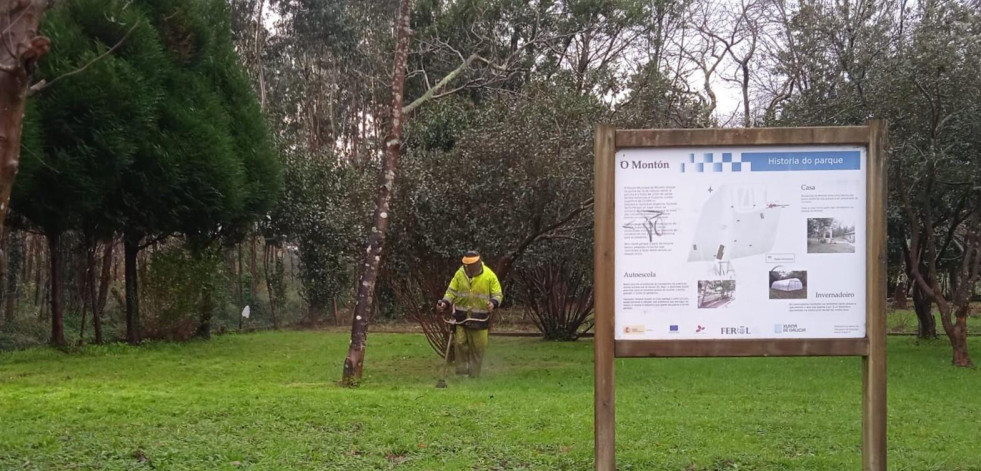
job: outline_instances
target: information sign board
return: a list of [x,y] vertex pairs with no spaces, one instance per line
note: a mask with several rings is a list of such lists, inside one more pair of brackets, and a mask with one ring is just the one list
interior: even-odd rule
[[599,125],[595,135],[594,265],[595,325],[594,354],[594,396],[595,470],[615,471],[615,358],[823,356],[859,356],[862,360],[862,470],[886,470],[886,351],[885,346],[886,122],[871,120],[864,126],[788,128],[625,130]]
[[661,339],[862,338],[866,336],[866,187],[867,155],[865,146],[826,145],[822,146],[765,146],[620,149],[615,154],[615,264],[616,288],[615,337],[619,340]]

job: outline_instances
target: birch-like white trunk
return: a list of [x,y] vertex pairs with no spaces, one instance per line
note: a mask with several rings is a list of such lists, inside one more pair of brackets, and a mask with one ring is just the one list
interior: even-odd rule
[[375,287],[384,243],[390,217],[390,201],[400,154],[404,114],[402,105],[408,49],[411,31],[409,21],[411,0],[401,0],[399,14],[396,21],[396,33],[397,37],[392,86],[391,122],[388,136],[385,142],[385,150],[376,195],[373,221],[367,247],[362,256],[362,261],[359,266],[359,277],[356,302],[352,323],[351,338],[348,352],[343,368],[342,384],[346,386],[357,386],[361,381],[368,325],[373,306]]

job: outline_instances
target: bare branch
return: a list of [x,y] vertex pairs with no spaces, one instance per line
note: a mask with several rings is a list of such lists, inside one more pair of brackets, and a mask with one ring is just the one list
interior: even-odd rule
[[470,66],[471,63],[476,59],[477,55],[472,55],[466,59],[455,69],[449,73],[421,96],[408,105],[402,107],[402,112],[405,114],[409,113],[424,103],[432,99],[437,92],[445,87]]
[[[407,105],[402,108],[403,113],[409,113],[428,101],[448,96],[463,90],[485,86],[490,83],[502,81],[509,79],[517,72],[514,66],[515,59],[524,51],[533,46],[541,44],[549,44],[568,35],[559,35],[546,37],[536,37],[516,48],[500,62],[496,62],[474,53],[466,57],[458,50],[445,41],[437,38],[432,41],[433,48],[449,50],[460,59],[461,63],[432,86],[428,86],[429,80],[425,70],[412,72],[416,74],[420,73],[426,76],[427,88],[425,93]],[[451,83],[472,66],[474,62],[479,62],[497,73],[492,79],[477,79],[469,81],[463,85],[444,91]],[[475,37],[481,38],[477,33],[472,31]]]
[[426,88],[427,89],[431,88],[430,80],[427,73],[425,69],[418,69],[407,73],[406,78],[407,80],[416,76],[422,75],[425,82]]

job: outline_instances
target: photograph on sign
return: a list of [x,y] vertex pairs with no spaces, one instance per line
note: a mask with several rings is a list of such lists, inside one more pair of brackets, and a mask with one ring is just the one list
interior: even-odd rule
[[657,148],[623,149],[616,152],[615,177],[615,338],[621,340],[654,340],[768,338],[859,338],[865,336],[866,149],[862,146],[792,146]]

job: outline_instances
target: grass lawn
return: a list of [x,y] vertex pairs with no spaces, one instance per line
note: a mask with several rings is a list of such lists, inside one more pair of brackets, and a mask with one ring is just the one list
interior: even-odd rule
[[805,284],[802,289],[798,290],[790,291],[785,291],[777,289],[771,287],[769,290],[769,299],[807,299],[807,289]]
[[[0,470],[115,469],[258,469],[592,470],[592,342],[548,343],[536,339],[492,337],[483,379],[449,377],[447,389],[434,389],[439,362],[420,335],[376,334],[369,336],[365,383],[359,390],[336,387],[348,339],[344,334],[317,332],[271,332],[218,337],[211,342],[92,347],[70,355],[47,349],[0,354]],[[617,359],[617,455],[621,470],[855,470],[860,468],[860,429],[861,361],[857,358],[760,358],[752,359]],[[944,340],[917,344],[910,336],[889,338],[889,468],[893,470],[981,470],[981,371],[950,368],[950,349]],[[981,340],[971,338],[972,356],[981,364]]]
[[855,253],[855,245],[842,239],[837,239],[835,244],[830,244],[822,242],[818,239],[814,238],[808,238],[807,247],[807,253]]
[[[889,309],[887,313],[887,328],[890,333],[902,333],[917,334],[918,322],[914,309]],[[976,315],[967,317],[968,335],[978,335],[981,331],[981,316]],[[936,323],[938,336],[946,339],[939,313],[935,308],[933,312]],[[972,303],[976,310],[978,304]],[[977,364],[981,364],[981,362],[974,362]]]

